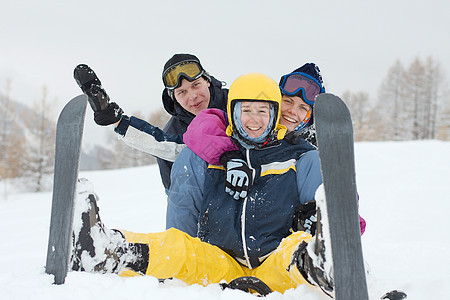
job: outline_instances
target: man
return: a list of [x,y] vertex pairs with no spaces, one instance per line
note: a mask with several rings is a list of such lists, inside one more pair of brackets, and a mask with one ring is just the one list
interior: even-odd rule
[[196,56],[189,54],[176,54],[164,64],[162,77],[165,88],[162,95],[162,101],[165,109],[172,117],[162,130],[136,117],[124,115],[122,110],[115,102],[111,102],[109,97],[103,88],[100,81],[93,70],[86,65],[82,64],[77,66],[74,71],[74,78],[82,90],[88,97],[90,105],[94,112],[94,120],[100,126],[115,125],[115,131],[127,145],[156,156],[160,170],[162,181],[166,191],[170,188],[170,175],[173,162],[184,147],[182,136],[193,119],[200,111],[210,108],[226,109],[226,102],[228,90],[223,88],[222,82],[209,75],[204,69]]
[[82,220],[79,231],[74,230],[74,251],[71,264],[74,270],[115,273],[123,275],[150,275],[161,279],[175,277],[188,283],[206,285],[224,280],[228,282],[243,276],[254,276],[262,280],[272,289],[281,292],[308,282],[318,286],[328,293],[333,291],[332,273],[328,267],[322,231],[321,214],[323,201],[318,201],[317,218],[320,225],[314,238],[305,232],[290,233],[295,206],[307,199],[313,199],[317,188],[322,182],[317,150],[304,140],[294,145],[283,140],[287,128],[279,124],[281,95],[278,84],[263,74],[252,73],[239,77],[230,88],[227,107],[229,122],[227,134],[233,138],[252,169],[254,183],[245,199],[237,201],[225,191],[225,168],[210,165],[189,149],[184,149],[175,162],[172,174],[173,184],[170,189],[168,210],[185,211],[181,218],[170,220],[167,231],[160,233],[134,233],[124,230],[116,231],[107,229],[99,218],[95,194],[85,183],[78,185],[77,211],[85,211],[74,220]]

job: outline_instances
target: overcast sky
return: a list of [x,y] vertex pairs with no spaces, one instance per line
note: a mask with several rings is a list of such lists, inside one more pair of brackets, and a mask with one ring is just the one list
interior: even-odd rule
[[430,56],[440,62],[447,73],[446,80],[450,80],[450,2],[446,0],[379,0],[375,1],[295,0],[284,1],[264,0],[189,1],[185,0],[146,1],[86,0],[69,1],[43,0],[36,1],[14,0],[0,0],[0,92],[4,93],[7,79],[12,79],[10,97],[29,105],[42,97],[42,86],[47,86],[50,100],[58,99],[54,109],[58,114],[65,102],[81,92],[72,77],[73,68],[80,63],[86,63],[94,69],[111,97],[128,113],[138,110],[148,113],[161,107],[161,74],[164,63],[175,53],[185,52],[197,54],[206,70],[214,76],[231,84],[233,80],[244,72],[265,72],[275,80],[306,62],[314,62],[320,65],[328,92],[339,94],[347,90],[354,92],[365,91],[375,98],[379,86],[389,69],[398,58],[406,66],[417,56],[424,58]]

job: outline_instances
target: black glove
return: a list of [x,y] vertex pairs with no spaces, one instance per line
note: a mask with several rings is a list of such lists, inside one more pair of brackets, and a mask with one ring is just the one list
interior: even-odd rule
[[88,66],[84,64],[79,64],[74,70],[74,78],[85,95],[87,95],[89,103],[94,113],[94,119],[97,124],[104,126],[113,124],[120,120],[123,113],[123,110],[115,103],[110,103],[110,99],[108,95],[101,85],[101,83],[94,71]]
[[293,226],[293,231],[304,231],[311,234],[313,236],[315,235],[316,229],[317,218],[316,217],[316,203],[314,199],[304,204],[301,204],[296,207],[294,215]]
[[285,135],[285,139],[290,143],[295,145],[298,144],[301,139],[304,139],[311,144],[316,147],[317,147],[317,143],[315,131],[315,124],[313,124],[299,131],[292,131],[288,133]]
[[105,126],[113,124],[119,121],[120,120],[123,113],[123,110],[114,102],[111,103],[110,102],[108,106],[109,107],[104,110],[102,110],[94,112],[94,120],[98,125]]
[[248,166],[241,152],[237,150],[223,153],[220,158],[220,161],[223,166],[226,167],[227,172],[226,176],[225,191],[231,195],[232,195],[235,200],[243,199],[247,196],[248,192],[252,185],[253,180],[253,176],[252,171]]
[[315,124],[314,123],[312,124],[306,128],[302,129],[300,133],[300,137],[303,138],[314,146],[317,147],[316,132],[315,128]]

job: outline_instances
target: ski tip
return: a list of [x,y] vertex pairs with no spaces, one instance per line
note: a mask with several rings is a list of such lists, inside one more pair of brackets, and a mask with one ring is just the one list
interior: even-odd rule
[[83,94],[81,94],[71,99],[64,107],[62,111],[72,110],[77,108],[79,109],[83,109],[87,104],[87,96]]
[[[348,107],[343,100],[339,97],[333,94],[327,93],[322,93],[324,94],[319,94],[316,98],[314,106],[314,117],[316,121],[321,120],[327,120],[336,124],[346,121],[351,120],[351,115]],[[320,122],[317,122],[316,129],[320,126]]]
[[400,290],[393,290],[383,295],[380,299],[397,300],[407,299],[407,294],[404,292]]
[[318,95],[317,95],[314,106],[316,107],[318,105],[328,105],[328,103],[333,102],[341,103],[344,104],[344,102],[339,96],[329,93],[323,93]]
[[65,105],[60,114],[58,118],[58,124],[62,122],[66,122],[67,119],[71,120],[73,118],[77,119],[79,115],[83,115],[82,121],[84,121],[84,114],[86,110],[87,102],[87,96],[83,94],[81,95],[77,96],[72,99]]
[[316,102],[317,100],[322,101],[323,101],[323,99],[337,98],[339,99],[341,98],[336,95],[331,93],[320,93],[322,94],[318,94],[316,98]]

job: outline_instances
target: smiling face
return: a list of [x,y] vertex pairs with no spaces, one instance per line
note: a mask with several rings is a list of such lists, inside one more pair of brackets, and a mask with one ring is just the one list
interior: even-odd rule
[[282,95],[281,110],[280,124],[285,125],[288,131],[292,131],[304,120],[308,113],[311,108],[311,106],[307,104],[298,96],[292,96]]
[[251,138],[256,138],[262,135],[266,129],[269,124],[270,118],[270,104],[267,102],[257,101],[253,102],[247,101],[243,101],[241,105],[241,122],[244,129]]
[[210,101],[210,93],[209,88],[210,84],[207,80],[202,77],[192,81],[191,82],[183,78],[179,87],[175,88],[174,93],[175,98],[178,103],[187,111],[195,115],[204,110],[208,108]]

